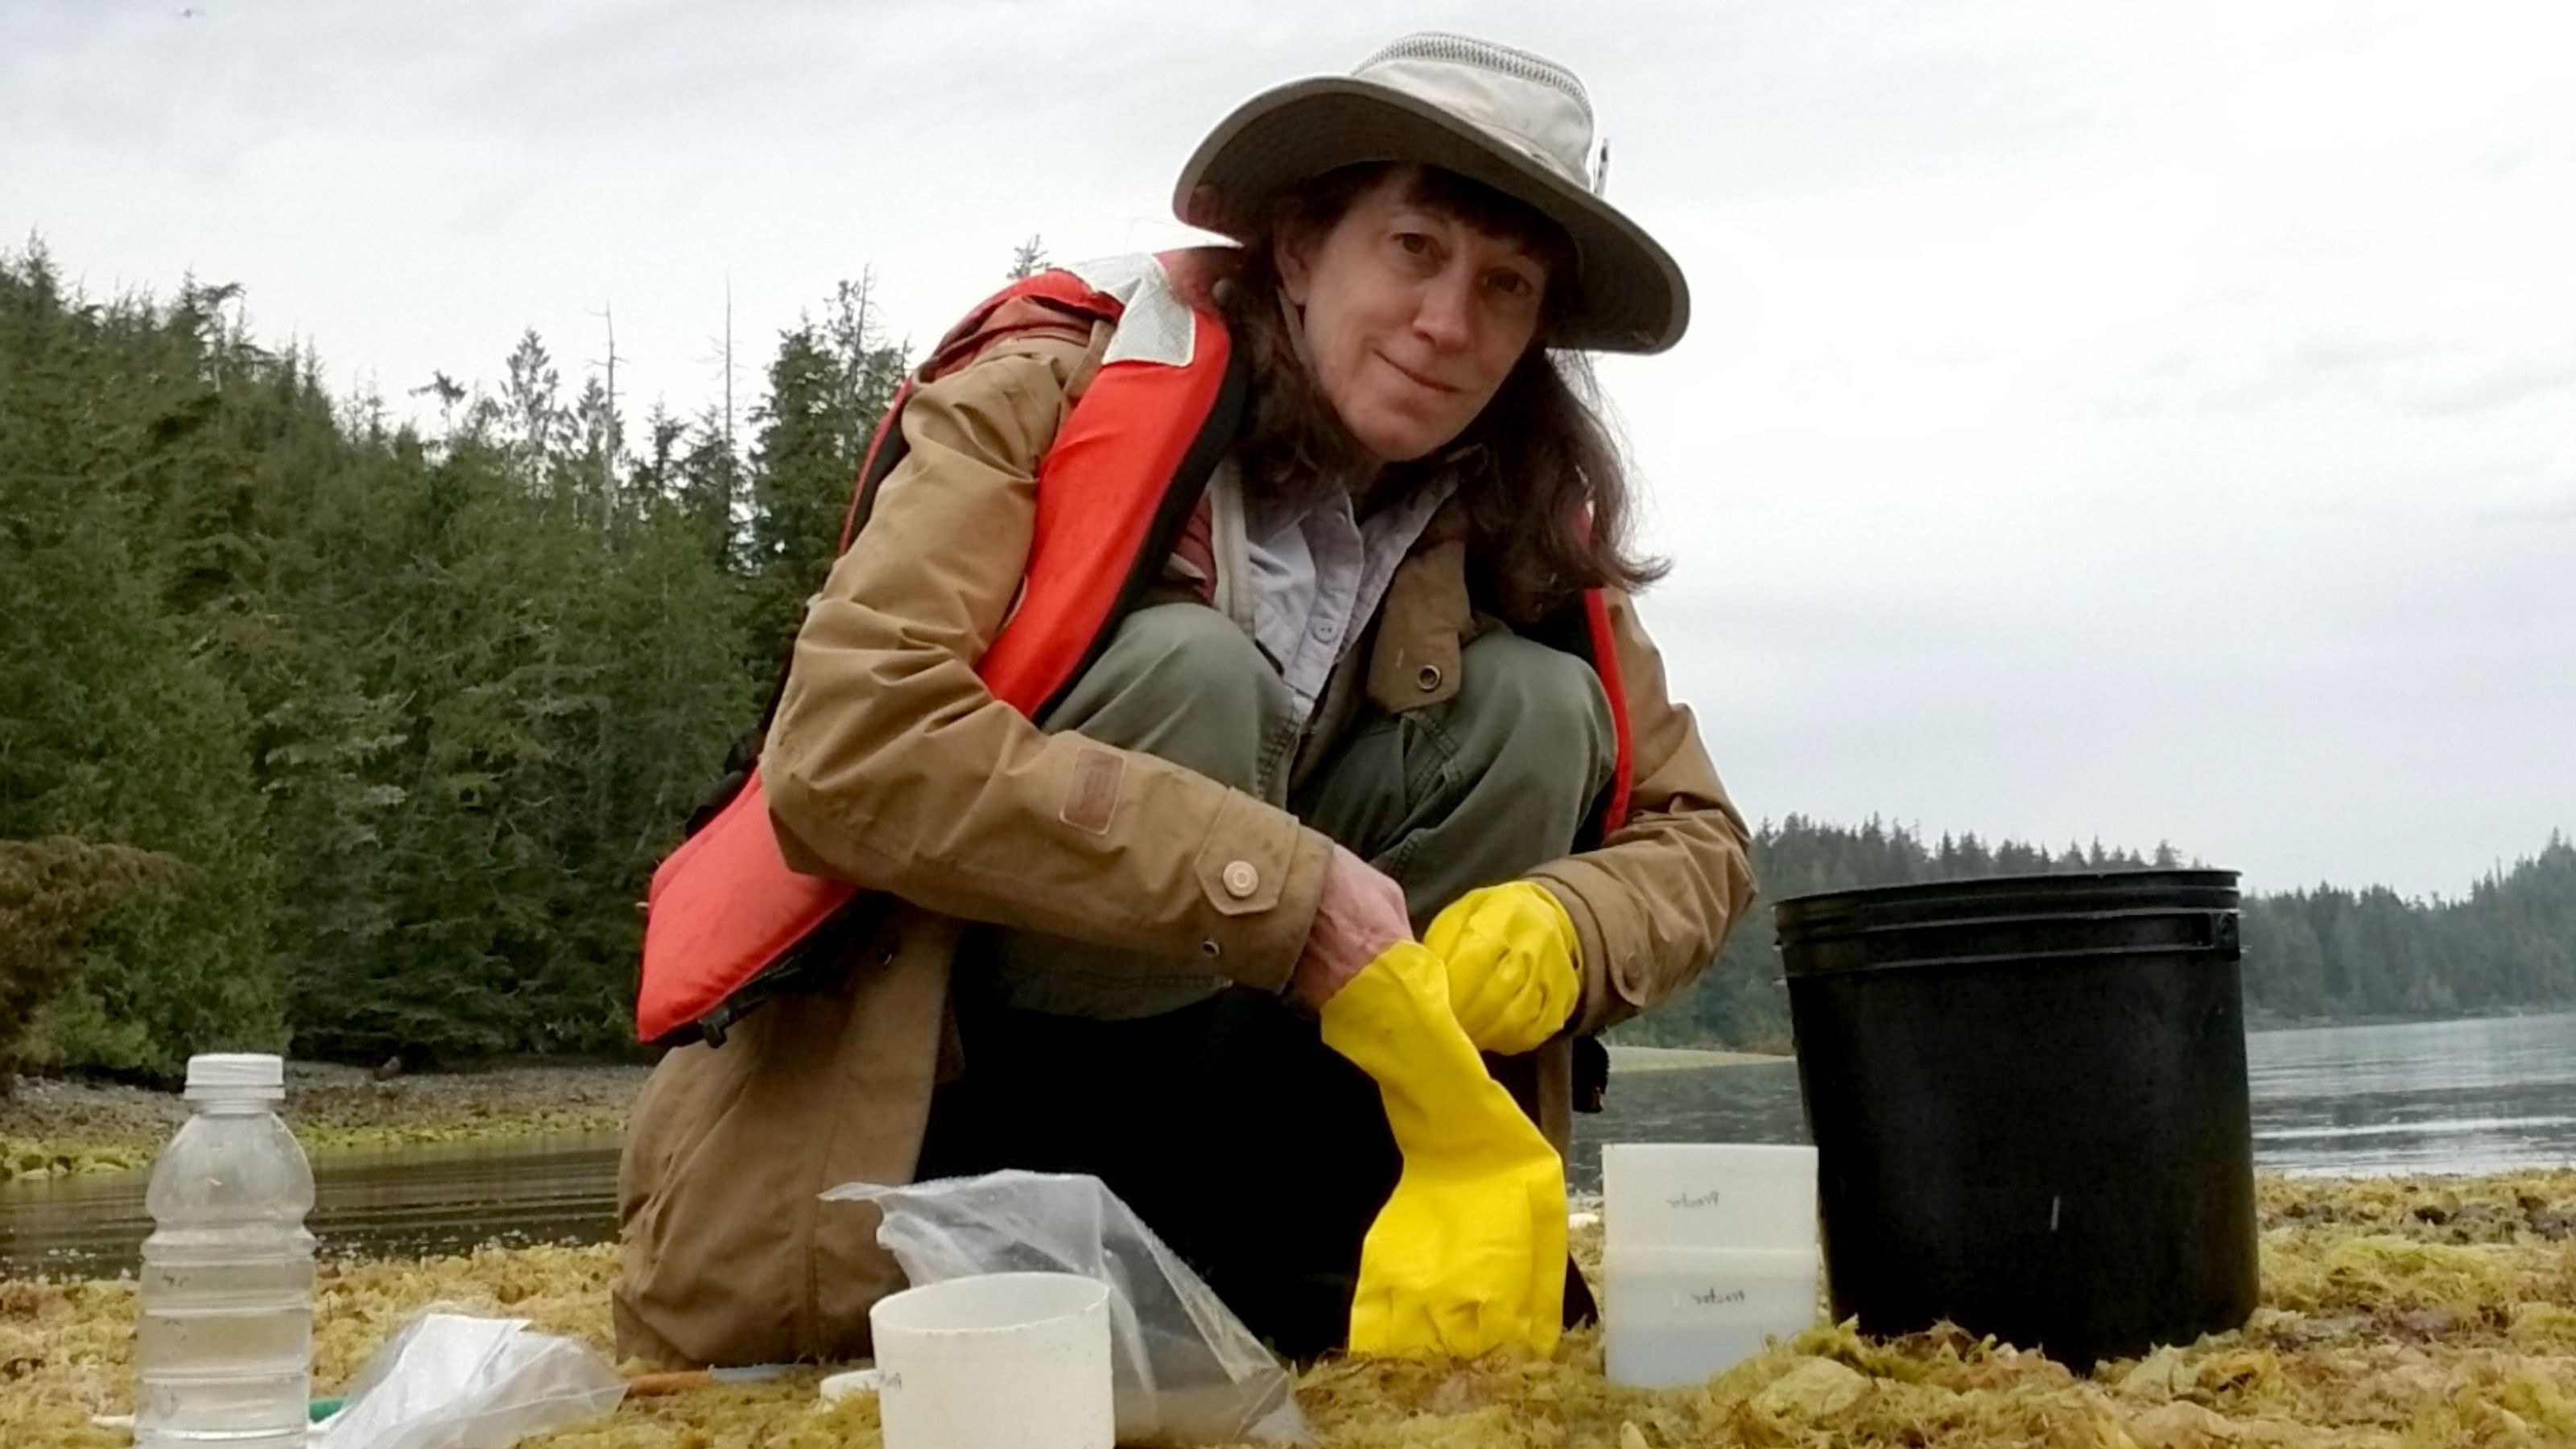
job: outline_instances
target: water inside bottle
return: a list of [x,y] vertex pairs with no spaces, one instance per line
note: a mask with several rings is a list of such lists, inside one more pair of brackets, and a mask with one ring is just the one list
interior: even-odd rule
[[306,1420],[313,1270],[308,1250],[291,1257],[264,1243],[230,1261],[196,1252],[174,1256],[148,1245],[140,1285],[144,1307],[138,1322],[137,1445],[148,1446],[301,1444]]

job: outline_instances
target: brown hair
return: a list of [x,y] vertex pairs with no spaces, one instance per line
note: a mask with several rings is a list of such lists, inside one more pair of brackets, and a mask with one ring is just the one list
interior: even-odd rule
[[[1532,622],[1592,586],[1634,591],[1665,574],[1668,563],[1636,554],[1630,546],[1628,480],[1617,443],[1591,403],[1598,391],[1584,354],[1551,351],[1546,339],[1574,301],[1573,251],[1563,232],[1534,208],[1480,183],[1438,168],[1415,167],[1408,199],[1449,213],[1480,230],[1517,241],[1549,264],[1540,337],[1467,430],[1428,460],[1385,467],[1385,483],[1399,489],[1434,466],[1453,469],[1468,533],[1470,581],[1482,604],[1516,623]],[[1217,298],[1253,370],[1253,398],[1241,448],[1248,481],[1258,487],[1294,489],[1358,471],[1372,461],[1316,386],[1294,342],[1275,259],[1277,241],[1326,231],[1398,162],[1341,167],[1269,202],[1243,231],[1245,245],[1231,284]]]

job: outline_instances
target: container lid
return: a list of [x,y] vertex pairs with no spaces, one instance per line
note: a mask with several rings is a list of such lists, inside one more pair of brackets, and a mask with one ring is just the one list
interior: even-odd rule
[[283,1060],[279,1055],[262,1053],[205,1053],[192,1056],[188,1062],[185,1093],[190,1099],[207,1095],[274,1100],[283,1099]]

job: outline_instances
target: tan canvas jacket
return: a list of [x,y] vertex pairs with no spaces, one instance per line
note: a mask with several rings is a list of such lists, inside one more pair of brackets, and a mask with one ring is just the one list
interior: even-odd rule
[[[1315,910],[1329,842],[1286,812],[1159,759],[1040,729],[985,691],[973,667],[1010,613],[1030,548],[1037,463],[1096,365],[1106,339],[1039,333],[1006,338],[964,369],[917,388],[901,422],[911,452],[882,485],[869,523],[810,605],[763,761],[769,806],[790,863],[888,893],[906,903],[858,949],[832,989],[776,1002],[745,1018],[721,1046],[675,1049],[656,1069],[635,1108],[620,1174],[621,1272],[613,1297],[620,1352],[675,1364],[847,1359],[868,1352],[866,1309],[903,1279],[874,1243],[875,1210],[816,1197],[843,1180],[910,1181],[934,1085],[961,1066],[947,1012],[948,969],[965,920],[1059,934],[1271,991],[1284,988]],[[1655,1005],[1694,979],[1752,897],[1743,827],[1626,599],[1612,611],[1636,755],[1632,818],[1601,846],[1533,872],[1564,901],[1579,931],[1584,992],[1573,1030],[1588,1034]],[[1426,543],[1402,565],[1383,605],[1365,680],[1373,703],[1393,712],[1435,704],[1457,692],[1462,641],[1473,628],[1461,544]],[[1570,1128],[1568,1045],[1562,1037],[1537,1053],[1533,1075],[1541,1124],[1563,1151]]]

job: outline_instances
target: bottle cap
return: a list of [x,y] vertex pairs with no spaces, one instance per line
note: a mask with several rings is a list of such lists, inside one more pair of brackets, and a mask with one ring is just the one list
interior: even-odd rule
[[189,1099],[209,1095],[277,1101],[283,1098],[283,1061],[279,1055],[260,1053],[210,1053],[193,1055],[188,1062],[185,1094]]

